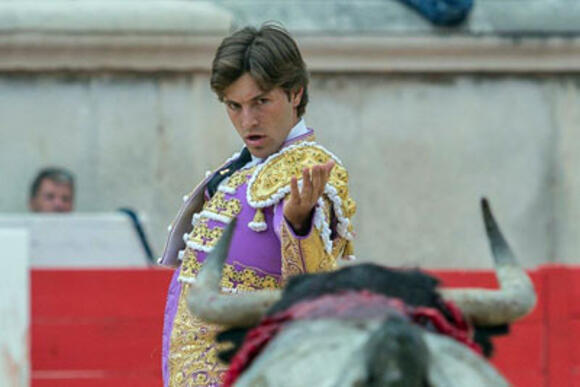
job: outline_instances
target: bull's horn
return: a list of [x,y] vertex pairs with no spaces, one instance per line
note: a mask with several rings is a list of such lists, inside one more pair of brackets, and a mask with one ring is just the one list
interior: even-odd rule
[[229,247],[235,225],[235,218],[227,227],[213,250],[207,257],[201,269],[195,282],[191,284],[187,298],[187,302],[190,312],[206,322],[228,326],[250,326],[258,322],[270,306],[280,298],[280,291],[259,291],[240,294],[221,294],[220,289],[220,282],[223,266],[228,255]]
[[518,263],[503,236],[492,214],[487,200],[483,198],[481,203],[485,226],[496,268],[496,273],[500,286],[500,290],[470,289],[440,289],[443,298],[454,302],[475,325],[484,326],[490,326],[503,324],[511,322],[529,313],[536,303],[536,295],[531,280]]

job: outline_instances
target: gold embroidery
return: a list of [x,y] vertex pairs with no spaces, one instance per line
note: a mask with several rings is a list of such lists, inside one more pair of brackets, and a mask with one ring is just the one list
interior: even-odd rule
[[[356,210],[356,204],[354,200],[349,196],[343,202],[342,209],[343,207],[344,215],[349,218],[350,218],[355,214]],[[348,230],[351,231],[353,230]]]
[[[259,170],[248,188],[251,202],[261,204],[269,203],[273,196],[282,189],[288,186],[292,177],[301,178],[303,169],[307,167],[310,168],[315,165],[328,162],[334,157],[322,148],[310,145],[303,145],[284,151],[271,159]],[[332,170],[328,183],[335,188],[342,202],[342,209],[345,216],[349,217],[354,214],[355,208],[354,201],[349,197],[348,188],[348,174],[345,168],[341,165],[337,163]]]
[[282,278],[284,283],[292,276],[304,273],[305,269],[302,260],[301,252],[298,240],[296,240],[288,229],[286,222],[282,222],[281,233],[282,273]]
[[[215,335],[218,330],[219,326],[202,322],[190,314],[187,308],[186,297],[190,285],[182,282],[182,288],[171,334],[170,352],[168,361],[170,386],[174,387],[189,386],[216,386],[221,385],[221,380],[227,367],[218,362],[217,353],[225,348],[215,342]],[[224,288],[235,288],[245,291],[261,289],[272,289],[280,287],[280,281],[276,276],[266,274],[262,271],[246,267],[242,270],[236,270],[233,265],[225,264],[221,284]],[[197,259],[196,252],[188,248],[185,253],[188,258],[189,266],[196,275],[201,265]],[[186,268],[182,265],[182,274]]]
[[239,200],[235,198],[227,199],[225,197],[225,193],[218,191],[206,204],[203,209],[226,217],[232,219],[237,216],[241,210],[241,205]]
[[221,349],[215,342],[215,335],[219,327],[216,325],[205,323],[196,318],[191,316],[187,308],[186,297],[190,284],[182,284],[182,288],[171,334],[171,346],[168,360],[169,372],[169,383],[170,387],[191,386],[220,386],[227,367],[218,361],[217,352]]
[[229,188],[236,189],[240,186],[244,184],[253,173],[257,167],[255,166],[253,167],[239,170],[232,174],[225,184]]
[[188,240],[198,245],[210,248],[214,246],[222,234],[224,229],[222,227],[218,227],[210,228],[208,225],[208,218],[202,217],[196,224],[193,229]]
[[[280,287],[280,280],[278,276],[243,264],[236,260],[235,264],[242,267],[241,271],[237,269],[231,264],[225,264],[223,270],[220,286],[226,289],[236,289],[242,291],[249,291],[261,289],[274,289]],[[195,250],[187,248],[184,257],[188,259],[182,265],[180,277],[185,278],[195,278],[201,269],[202,263],[198,261],[197,255]]]
[[201,268],[201,263],[197,260],[196,251],[188,247],[187,247],[185,251],[182,263],[180,276],[184,278],[195,278],[199,272]]
[[291,276],[304,273],[311,273],[327,271],[336,269],[336,255],[340,250],[339,244],[343,244],[344,238],[337,238],[331,254],[326,253],[322,240],[317,229],[314,227],[308,237],[300,239],[294,237],[289,229],[287,224],[283,221],[281,231],[282,261],[282,273],[284,283]]
[[256,212],[252,221],[252,222],[261,224],[265,223],[265,217],[263,212],[262,209],[258,208],[257,210],[256,208]]

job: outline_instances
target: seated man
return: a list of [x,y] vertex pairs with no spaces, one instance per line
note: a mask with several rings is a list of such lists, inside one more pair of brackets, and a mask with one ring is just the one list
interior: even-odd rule
[[74,178],[72,174],[66,170],[59,168],[44,168],[36,176],[31,186],[29,200],[29,207],[30,211],[39,213],[62,212],[72,212],[74,204]]

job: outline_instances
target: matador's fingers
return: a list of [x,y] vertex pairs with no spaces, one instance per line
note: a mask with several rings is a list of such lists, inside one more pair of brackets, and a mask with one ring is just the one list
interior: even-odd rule
[[323,179],[324,171],[322,166],[320,165],[315,165],[312,169],[312,174],[313,194],[314,194],[311,201],[315,201],[319,198],[322,193],[324,185]]
[[324,164],[319,165],[319,166],[321,170],[320,189],[318,196],[319,197],[324,193],[325,187],[329,180],[331,171],[335,164],[333,160],[330,161]]
[[329,178],[333,168],[334,168],[335,164],[334,160],[330,160],[329,162],[325,164],[325,183],[328,182]]
[[297,178],[292,176],[290,184],[291,192],[290,201],[291,201],[297,205],[300,201],[300,196],[299,192]]
[[303,175],[303,181],[301,193],[301,199],[308,200],[311,198],[313,189],[312,184],[311,174],[309,168],[305,168],[304,167],[302,177]]

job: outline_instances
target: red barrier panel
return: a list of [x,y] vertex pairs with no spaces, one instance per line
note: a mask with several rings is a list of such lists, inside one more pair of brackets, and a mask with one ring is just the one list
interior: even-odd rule
[[[31,270],[31,341],[32,387],[103,386],[159,386],[161,382],[160,360],[161,356],[161,337],[165,297],[172,271],[157,269],[131,270]],[[580,336],[580,268],[552,266],[532,271],[531,275],[538,293],[538,305],[532,314],[512,326],[510,334],[495,340],[496,354],[492,361],[514,386],[531,387],[558,387],[565,386],[580,387],[580,351],[577,344]],[[445,286],[496,287],[497,283],[491,272],[469,272],[431,271],[442,280]]]
[[[533,283],[538,294],[538,302],[533,312],[529,315],[511,326],[509,335],[499,336],[493,340],[495,351],[491,360],[496,367],[514,386],[531,387],[543,387],[547,385],[545,366],[545,356],[547,341],[545,326],[545,302],[542,296],[545,292],[544,285],[544,270],[530,272]],[[498,287],[496,278],[492,272],[458,272],[439,271],[431,273],[443,280],[443,285],[451,287],[480,287],[493,289]]]
[[172,272],[168,270],[31,270],[31,344],[32,386],[37,387],[88,386],[159,386],[161,378],[161,337],[165,296]]
[[571,386],[576,387],[580,386],[580,350],[578,346],[580,342],[580,269],[572,270],[564,266],[558,267],[546,268],[546,282],[547,288],[545,293],[547,318],[546,329],[549,333],[549,339],[546,352],[547,363],[546,372],[551,386]]

